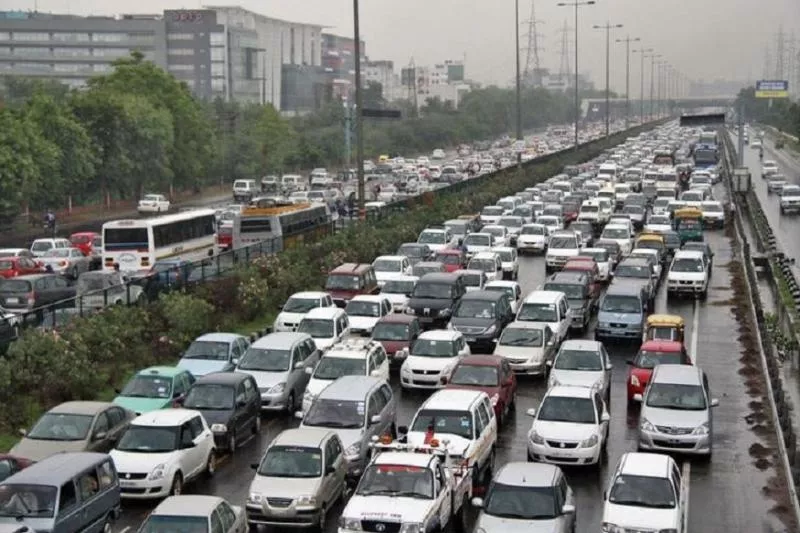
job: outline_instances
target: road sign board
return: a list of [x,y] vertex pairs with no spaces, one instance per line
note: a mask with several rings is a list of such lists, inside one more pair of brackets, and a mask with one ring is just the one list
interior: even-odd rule
[[376,118],[384,118],[397,119],[402,118],[402,113],[400,110],[386,109],[362,109],[361,117]]
[[756,98],[787,98],[789,94],[788,90],[789,82],[785,80],[758,80],[756,84],[755,94]]

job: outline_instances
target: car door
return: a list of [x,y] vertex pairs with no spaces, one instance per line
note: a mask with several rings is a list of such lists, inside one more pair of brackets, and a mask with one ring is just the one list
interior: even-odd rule
[[676,464],[673,462],[672,464],[670,478],[671,484],[673,488],[677,504],[680,511],[680,524],[685,524],[685,512],[684,503],[681,498],[682,488],[682,475]]
[[244,380],[241,380],[236,388],[235,395],[235,403],[233,412],[231,417],[230,424],[236,429],[236,435],[242,438],[247,436],[251,427],[251,422],[249,404],[247,397],[247,393],[245,389]]
[[95,418],[92,429],[90,439],[87,446],[87,451],[91,451],[105,453],[111,450],[113,444],[109,436],[111,428],[111,423],[106,411],[101,411]]
[[245,399],[247,403],[247,408],[246,418],[254,430],[258,427],[258,417],[260,417],[260,413],[261,401],[256,382],[252,376],[248,376],[243,382],[245,391]]
[[239,533],[244,531],[244,520],[239,520],[235,512],[228,502],[223,501],[219,503],[214,512],[218,514],[219,516],[225,533]]
[[294,345],[291,352],[291,364],[289,371],[287,382],[287,388],[294,390],[295,398],[300,397],[301,398],[310,377],[305,371],[306,364],[306,360],[310,354],[308,348],[304,342]]
[[561,298],[557,305],[559,316],[558,330],[559,342],[564,340],[566,338],[571,320],[571,313],[566,298]]
[[490,415],[487,411],[483,403],[479,403],[472,409],[472,414],[475,429],[473,447],[473,454],[475,465],[478,469],[483,470],[487,465],[491,451],[491,447],[489,435]]
[[121,436],[128,427],[129,423],[128,414],[120,407],[112,406],[106,412],[110,424],[110,428],[108,432],[108,438],[111,448],[115,446]]
[[375,359],[375,369],[377,372],[377,376],[388,381],[389,381],[389,362],[385,350],[382,346],[378,346],[373,354]]
[[173,399],[173,402],[178,403],[184,399],[191,385],[192,381],[183,373],[178,373],[173,379],[173,391],[172,395]]
[[500,363],[500,370],[501,398],[505,407],[510,406],[513,402],[516,389],[516,378],[507,360],[503,359]]
[[603,420],[604,416],[603,416],[607,411],[606,403],[599,393],[595,392],[593,395],[593,399],[596,415],[596,419],[600,427],[601,434],[602,434],[605,441],[607,439],[609,430],[609,425],[608,421]]
[[335,474],[332,480],[332,492],[331,497],[325,501],[335,501],[337,496],[345,490],[345,485],[347,474],[347,467],[343,453],[343,446],[338,436],[335,433],[330,440],[330,452],[332,459],[332,464],[335,468]]
[[[312,338],[305,341],[306,348],[309,355],[306,357],[305,366],[313,370],[319,362],[321,356],[321,352],[317,348]],[[309,380],[311,375],[306,374]],[[306,383],[309,381],[307,379]]]
[[384,421],[381,415],[381,410],[382,406],[379,402],[379,396],[376,391],[372,391],[367,399],[367,422],[368,428],[365,434],[366,441],[362,442],[362,447],[368,444],[373,436],[381,436],[384,431]]

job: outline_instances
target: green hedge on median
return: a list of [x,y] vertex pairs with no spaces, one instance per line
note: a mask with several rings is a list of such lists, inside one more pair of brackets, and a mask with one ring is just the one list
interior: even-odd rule
[[483,206],[537,183],[556,173],[565,165],[584,161],[599,154],[606,147],[623,141],[626,135],[618,134],[605,141],[594,142],[575,152],[556,156],[547,161],[526,164],[522,169],[507,169],[489,178],[473,180],[454,192],[447,189],[423,196],[407,210],[381,219],[351,226],[316,243],[286,251],[277,255],[258,258],[226,277],[194,288],[189,292],[170,293],[145,306],[115,307],[93,316],[76,319],[56,334],[37,330],[26,330],[0,362],[0,434],[7,435],[29,424],[48,408],[66,400],[108,398],[133,371],[154,364],[174,364],[191,340],[204,332],[232,330],[272,314],[292,293],[322,286],[327,272],[343,262],[371,262],[377,255],[393,253],[401,243],[415,240],[419,232],[426,227],[466,213],[475,213]]

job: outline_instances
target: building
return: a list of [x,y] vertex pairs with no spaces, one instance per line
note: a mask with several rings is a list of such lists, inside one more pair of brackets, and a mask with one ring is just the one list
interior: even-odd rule
[[387,60],[368,61],[368,59],[365,63],[364,74],[364,84],[373,83],[377,83],[381,85],[382,91],[382,98],[388,102],[394,100],[395,88],[397,84],[397,77],[394,71],[394,62]]
[[[322,33],[322,64],[332,98],[339,99],[349,99],[354,86],[355,64],[355,43],[354,38]],[[365,63],[366,47],[363,39],[360,44],[360,50],[363,67]]]
[[464,65],[462,61],[446,61],[431,67],[427,66],[412,66],[401,69],[400,82],[400,87],[395,93],[395,99],[409,99],[419,108],[425,105],[428,99],[438,98],[444,102],[451,102],[454,108],[457,108],[463,95],[471,90],[471,84],[466,81]]

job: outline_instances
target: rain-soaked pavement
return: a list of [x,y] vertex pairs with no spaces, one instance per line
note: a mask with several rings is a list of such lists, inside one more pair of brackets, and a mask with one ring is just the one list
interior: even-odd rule
[[[780,510],[781,498],[785,498],[772,457],[775,439],[764,419],[767,412],[760,404],[760,378],[741,372],[738,326],[731,311],[732,293],[728,264],[732,258],[731,247],[723,232],[715,231],[706,235],[715,252],[711,288],[706,302],[687,300],[667,302],[664,286],[659,292],[656,311],[682,315],[687,323],[687,346],[695,360],[708,374],[713,396],[719,398],[720,404],[714,411],[714,454],[710,462],[680,460],[687,483],[685,497],[688,501],[687,531],[694,533],[782,532],[797,531],[796,526],[783,524]],[[577,532],[599,532],[602,516],[602,497],[610,472],[622,453],[635,450],[638,409],[627,405],[625,385],[627,372],[626,363],[636,352],[631,346],[607,345],[614,366],[610,409],[611,419],[607,461],[600,470],[565,470],[577,497]],[[294,419],[273,417],[266,420],[260,436],[237,451],[234,457],[226,458],[213,479],[188,488],[187,492],[220,495],[236,505],[244,505],[253,475],[250,464],[258,461],[268,442],[282,430],[297,425]],[[502,429],[498,446],[498,462],[524,461],[526,457],[526,435],[531,423],[524,411],[537,405],[546,389],[541,379],[521,379],[519,386],[517,415]],[[521,257],[520,278],[524,294],[535,289],[544,281],[544,260],[540,257]],[[122,517],[114,531],[129,533],[135,530],[153,505],[125,503]],[[395,391],[401,397],[398,425],[407,424],[424,397],[418,394],[402,394],[395,380]],[[340,508],[328,520],[330,531],[334,531]],[[584,338],[594,338],[590,330]]]

